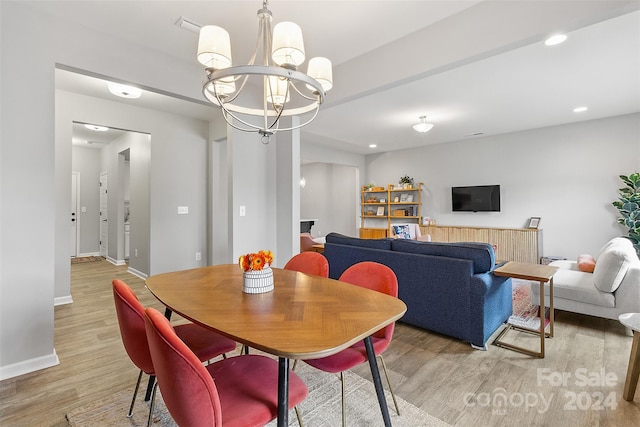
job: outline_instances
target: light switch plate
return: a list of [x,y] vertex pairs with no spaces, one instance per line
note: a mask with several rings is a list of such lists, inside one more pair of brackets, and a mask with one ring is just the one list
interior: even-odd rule
[[181,215],[187,214],[189,213],[189,209],[188,206],[178,206],[177,211],[178,214]]

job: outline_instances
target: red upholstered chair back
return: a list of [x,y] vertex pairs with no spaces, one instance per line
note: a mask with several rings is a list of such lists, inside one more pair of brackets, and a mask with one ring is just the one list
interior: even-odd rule
[[283,269],[296,271],[311,275],[326,277],[328,277],[329,271],[329,267],[327,259],[322,254],[315,252],[303,252],[294,256],[288,261]]
[[153,375],[154,371],[154,367],[149,350],[145,329],[144,316],[144,308],[131,288],[125,283],[118,279],[114,279],[112,283],[115,306],[122,340],[126,351],[130,359],[136,366],[147,374]]
[[317,243],[313,240],[312,234],[308,233],[301,233],[300,236],[300,252],[309,251],[311,250],[313,245]]
[[195,355],[176,334],[174,329],[166,318],[158,311],[153,308],[146,308],[145,315],[146,332],[149,347],[163,399],[171,415],[177,424],[182,427],[197,426],[209,426],[220,427],[222,423],[222,415],[218,391],[210,374]]
[[[365,261],[353,265],[344,271],[338,280],[380,292],[394,297],[398,297],[398,284],[396,275],[391,268],[376,262]],[[372,335],[372,337],[380,338],[391,341],[394,329],[395,323],[392,323],[384,328]]]

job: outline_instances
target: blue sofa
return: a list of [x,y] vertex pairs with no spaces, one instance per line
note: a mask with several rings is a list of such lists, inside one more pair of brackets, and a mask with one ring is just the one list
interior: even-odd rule
[[407,312],[400,321],[469,342],[473,347],[486,349],[487,339],[512,315],[512,288],[511,279],[492,275],[495,264],[495,254],[491,245],[480,243],[446,243],[424,242],[401,239],[362,239],[331,233],[326,236],[324,253],[329,263],[329,277],[336,279],[350,266],[362,261],[375,261],[389,266],[397,275],[399,287],[399,297],[407,306]]

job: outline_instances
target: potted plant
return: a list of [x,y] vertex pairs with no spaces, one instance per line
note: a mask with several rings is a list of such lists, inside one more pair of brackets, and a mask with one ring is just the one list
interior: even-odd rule
[[399,183],[403,188],[408,189],[412,188],[413,184],[413,178],[412,178],[407,175],[400,177]]
[[619,189],[619,196],[618,200],[612,203],[619,211],[622,216],[616,221],[628,228],[628,237],[633,243],[639,256],[640,256],[640,173],[633,173],[628,176],[620,175],[620,178],[626,186]]

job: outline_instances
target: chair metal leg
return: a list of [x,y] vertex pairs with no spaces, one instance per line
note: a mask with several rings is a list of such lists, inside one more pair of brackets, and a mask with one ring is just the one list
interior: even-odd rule
[[292,366],[292,371],[295,371],[298,360],[296,359],[294,359],[294,362]]
[[127,418],[131,418],[132,416],[132,412],[137,394],[141,380],[143,373],[141,369],[134,389],[133,396],[127,417]]
[[155,404],[155,400],[157,387],[157,382],[155,382],[152,393],[148,418],[147,427],[151,427],[153,414]]
[[155,381],[155,377],[154,375],[150,375],[148,382],[147,388],[144,401],[149,401],[150,399],[153,388]]
[[395,395],[388,375],[386,365],[382,356],[383,355],[378,355],[379,358],[382,364],[383,369],[388,385],[396,410],[397,414],[400,415],[399,407],[397,403]]
[[300,427],[304,427],[304,426],[300,412],[297,406],[294,407],[294,408],[298,422]]
[[342,413],[342,427],[346,427],[346,415],[345,394],[345,387],[344,372],[340,372],[341,388]]

